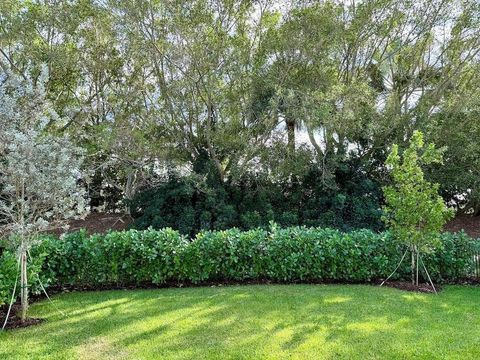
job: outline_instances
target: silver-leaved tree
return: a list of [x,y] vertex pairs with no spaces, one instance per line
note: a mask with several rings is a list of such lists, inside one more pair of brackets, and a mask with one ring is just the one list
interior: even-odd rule
[[39,233],[64,225],[67,219],[86,215],[86,195],[81,183],[82,151],[74,145],[68,136],[55,134],[54,129],[63,122],[53,108],[46,96],[45,86],[48,76],[46,69],[42,69],[40,75],[35,78],[7,73],[0,74],[0,237],[6,240],[8,245],[17,250],[20,263],[21,295],[21,318],[25,321],[28,305],[27,256],[30,248],[38,238]]
[[384,208],[385,213],[384,221],[397,240],[408,246],[411,252],[411,269],[412,283],[418,285],[419,258],[422,253],[432,251],[440,245],[440,233],[446,221],[453,217],[453,210],[448,208],[439,193],[439,185],[428,182],[424,177],[422,166],[442,162],[442,151],[435,148],[434,144],[425,145],[422,132],[415,131],[411,137],[409,146],[400,155],[398,145],[394,145],[387,159],[386,164],[392,176],[392,184],[384,188],[384,195],[386,204]]

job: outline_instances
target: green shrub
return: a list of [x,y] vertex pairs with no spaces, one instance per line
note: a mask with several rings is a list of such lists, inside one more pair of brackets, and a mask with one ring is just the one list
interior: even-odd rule
[[383,277],[388,272],[389,268],[399,257],[399,252],[388,233],[377,234],[368,230],[361,230],[348,233],[343,233],[337,230],[310,228],[288,228],[274,231],[270,235],[266,244],[267,272],[269,278],[279,281],[333,281],[362,282]]
[[131,230],[122,232],[111,232],[105,235],[97,235],[87,236],[85,230],[67,235],[61,240],[46,239],[42,246],[44,250],[50,253],[49,259],[45,267],[46,272],[56,279],[58,284],[87,286],[106,285],[145,284],[145,283],[158,284],[179,278],[178,274],[181,270],[179,256],[188,243],[187,238],[176,231],[167,228],[160,230],[149,229],[144,231]]
[[[4,251],[0,257],[0,306],[1,306],[10,302],[16,279],[18,278],[18,281],[16,289],[17,296],[20,292],[18,258],[12,251]],[[40,280],[46,288],[50,284],[51,279],[44,275],[42,270],[45,260],[45,255],[41,253],[37,253],[33,256],[33,260],[28,263],[27,274],[27,278],[29,282],[29,287],[32,294],[38,294],[41,292],[41,288],[38,280]]]
[[263,268],[262,264],[264,240],[267,234],[264,230],[258,229],[243,232],[237,229],[231,229],[223,231],[208,231],[199,233],[183,252],[182,257],[185,270],[183,274],[184,278],[193,282],[231,280],[240,280],[255,279],[261,277]]
[[318,180],[322,175],[321,170],[312,167],[303,177],[286,180],[282,182],[274,181],[266,174],[245,174],[238,182],[225,184],[210,178],[207,172],[204,177],[183,177],[171,175],[154,187],[138,192],[128,204],[134,221],[133,227],[142,230],[152,227],[156,229],[170,227],[192,237],[201,230],[221,230],[236,227],[246,230],[262,227],[267,228],[271,219],[285,227],[304,225],[318,227],[329,227],[347,231],[360,228],[367,228],[378,231],[382,229],[380,205],[381,193],[378,183],[368,178],[367,173],[360,164],[351,164],[347,162],[332,175],[336,186],[327,186]]
[[[203,231],[191,240],[172,229],[114,232],[103,235],[88,236],[85,231],[69,234],[60,239],[50,236],[32,249],[33,260],[29,268],[31,280],[40,272],[43,284],[70,285],[84,287],[141,285],[190,282],[194,283],[227,281],[268,280],[280,282],[366,282],[387,277],[398,263],[405,249],[394,240],[389,232],[377,233],[367,230],[360,230],[344,233],[338,230],[300,227],[280,228],[272,224],[270,230],[258,229],[243,231],[234,228],[222,231]],[[454,282],[473,274],[473,253],[480,250],[480,243],[462,233],[454,234],[446,233],[441,236],[441,247],[434,252],[425,256],[425,263],[434,281],[439,282]],[[16,272],[16,258],[6,250],[0,258],[0,303],[5,303],[14,284]],[[410,272],[407,260],[395,275],[395,279],[408,279]],[[38,282],[31,281],[33,291],[38,292]]]
[[474,240],[468,237],[463,231],[455,234],[447,233],[443,233],[441,240],[441,248],[434,253],[425,255],[425,263],[430,274],[433,278],[440,282],[454,282],[470,276],[474,274],[474,263],[472,260],[472,253],[480,253],[480,239]]
[[0,259],[0,306],[10,301],[10,300],[15,282],[15,280],[18,276],[17,271],[17,259],[12,252],[4,251]]

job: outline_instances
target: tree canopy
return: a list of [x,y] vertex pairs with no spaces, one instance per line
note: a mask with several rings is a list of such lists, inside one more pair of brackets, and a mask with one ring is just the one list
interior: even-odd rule
[[440,0],[406,1],[383,0],[347,1],[198,0],[186,1],[89,1],[7,0],[0,4],[0,70],[37,80],[46,65],[50,76],[45,86],[46,95],[61,120],[50,119],[46,130],[53,135],[69,135],[86,153],[85,167],[91,176],[88,188],[94,206],[115,206],[122,198],[132,199],[140,189],[150,188],[169,171],[190,176],[201,189],[204,181],[213,186],[237,186],[259,175],[273,184],[285,184],[283,192],[291,185],[306,183],[313,173],[322,187],[316,190],[339,201],[331,207],[341,206],[343,197],[354,204],[375,196],[370,185],[352,198],[341,175],[347,173],[367,179],[373,184],[388,184],[384,166],[389,144],[396,143],[403,149],[415,130],[422,130],[426,140],[445,148],[445,167],[429,166],[426,170],[427,179],[439,183],[442,196],[461,211],[480,212],[479,108],[480,104],[480,4],[474,0]]
[[452,210],[447,208],[443,200],[438,194],[439,185],[425,181],[422,166],[442,162],[442,152],[434,147],[432,143],[425,145],[422,132],[415,131],[408,147],[403,154],[399,154],[398,146],[394,145],[387,159],[386,164],[390,169],[394,184],[385,187],[384,191],[386,204],[385,209],[385,221],[399,240],[412,247],[424,252],[435,248],[439,243],[438,235],[446,221],[453,215]]

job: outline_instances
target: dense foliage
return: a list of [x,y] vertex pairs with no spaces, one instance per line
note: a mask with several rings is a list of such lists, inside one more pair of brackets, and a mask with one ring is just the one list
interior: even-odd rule
[[439,235],[446,222],[453,217],[454,211],[447,207],[439,193],[439,185],[428,182],[424,177],[423,166],[435,163],[442,163],[442,150],[436,149],[433,143],[425,145],[422,132],[414,131],[409,146],[403,153],[399,154],[398,145],[394,144],[386,162],[393,179],[392,185],[386,186],[384,192],[386,204],[384,208],[385,214],[383,218],[388,228],[397,240],[409,246],[411,254],[411,265],[412,283],[419,284],[418,274],[419,272],[420,254],[431,251],[441,245]]
[[398,146],[394,144],[386,162],[393,179],[393,184],[385,187],[384,192],[386,205],[384,221],[398,240],[421,252],[426,252],[439,244],[438,236],[446,221],[453,217],[453,211],[447,207],[438,193],[439,185],[430,183],[424,179],[424,173],[422,167],[429,164],[442,162],[442,152],[434,147],[433,143],[425,145],[422,132],[415,131],[408,147],[403,153],[399,154]]
[[153,188],[141,191],[129,202],[131,215],[135,218],[133,226],[138,229],[173,227],[184,234],[193,235],[202,230],[222,230],[234,227],[249,229],[260,227],[266,228],[271,220],[284,227],[300,225],[337,228],[346,231],[359,228],[381,229],[380,213],[381,190],[378,183],[372,180],[354,164],[345,163],[335,172],[336,188],[329,188],[319,180],[322,172],[314,168],[302,177],[297,177],[294,181],[272,182],[268,177],[261,174],[252,174],[244,177],[237,183],[232,185],[209,181],[196,181],[190,177],[180,177],[173,175]]
[[[323,281],[346,282],[366,282],[385,277],[398,262],[401,255],[402,249],[389,233],[375,233],[368,230],[361,230],[343,233],[338,230],[302,227],[280,228],[273,224],[270,229],[211,231],[201,232],[192,240],[172,229],[138,231],[134,230],[89,236],[83,231],[66,235],[62,240],[50,236],[32,250],[32,255],[35,261],[31,263],[31,272],[36,274],[41,267],[42,280],[45,285],[92,287],[135,285],[159,285],[167,283],[194,283],[224,281],[267,280],[279,282],[318,282]],[[442,247],[424,258],[434,280],[441,282],[453,282],[472,274],[473,253],[480,250],[480,243],[461,233],[456,234],[444,233],[441,237]],[[2,258],[0,276],[0,303],[5,302],[13,284],[16,272],[16,261],[11,253],[5,252]],[[409,273],[408,263],[399,269],[397,278],[407,278]]]
[[[20,291],[20,278],[19,273],[20,269],[18,263],[19,257],[10,251],[4,251],[0,256],[0,306],[8,302],[9,303],[12,297],[13,290],[15,286],[15,282],[17,281],[16,289],[18,294]],[[27,276],[31,282],[29,285],[30,292],[37,295],[42,292],[39,280],[43,283],[48,284],[51,280],[44,276],[42,269],[45,263],[45,254],[36,253],[35,257],[29,262]]]
[[[415,130],[424,131],[425,139],[445,148],[445,168],[429,167],[427,180],[438,183],[443,196],[461,211],[480,213],[480,121],[480,6],[477,0],[436,0],[408,1],[386,0],[343,1],[206,0],[130,1],[39,1],[12,0],[0,2],[0,78],[9,73],[37,80],[44,65],[51,75],[44,89],[58,117],[49,121],[47,133],[70,135],[87,153],[88,189],[93,206],[114,208],[124,199],[131,200],[140,189],[158,188],[151,180],[166,169],[182,170],[178,191],[171,184],[160,184],[172,191],[185,192],[185,183],[196,182],[188,192],[198,193],[207,172],[216,181],[206,187],[215,199],[214,206],[207,197],[183,208],[188,216],[184,224],[174,224],[175,213],[146,215],[150,220],[140,219],[142,229],[149,221],[155,226],[166,223],[189,233],[202,228],[224,228],[228,222],[244,227],[246,223],[264,224],[267,217],[286,224],[308,224],[353,227],[366,216],[365,227],[372,224],[370,190],[349,190],[339,175],[348,163],[347,179],[365,178],[386,186],[383,164],[389,144],[398,143],[401,150]],[[245,178],[256,180],[247,186],[246,196],[255,197],[258,171],[268,194],[264,209],[255,209],[233,194],[244,191]],[[301,204],[305,210],[284,209],[296,202],[287,197],[305,199],[294,187],[302,183],[313,192],[317,215],[310,215],[313,204]],[[321,186],[312,190],[307,174],[313,174]],[[276,187],[280,188],[279,206],[273,198]],[[208,158],[208,168],[197,166]],[[211,208],[219,206],[219,215]]]

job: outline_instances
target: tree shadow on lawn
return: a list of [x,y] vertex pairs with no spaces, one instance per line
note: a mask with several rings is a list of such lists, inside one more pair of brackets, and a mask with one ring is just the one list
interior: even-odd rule
[[[100,345],[105,354],[99,353],[99,359],[111,353],[134,359],[156,358],[214,358],[218,359],[239,358],[286,357],[296,354],[301,358],[369,358],[396,354],[399,358],[418,355],[434,358],[445,336],[459,336],[469,320],[477,330],[480,326],[479,314],[473,310],[475,304],[465,299],[465,287],[462,292],[453,290],[439,296],[424,294],[408,294],[398,290],[366,286],[270,285],[266,286],[250,286],[103,292],[62,294],[55,301],[59,308],[69,313],[69,318],[64,318],[56,314],[52,305],[46,302],[35,304],[32,308],[35,316],[45,316],[48,322],[37,327],[9,332],[0,336],[0,342],[6,342],[7,346],[0,350],[0,358],[82,358],[94,358],[87,354]],[[472,327],[471,333],[465,333],[473,346],[480,333]],[[462,349],[450,344],[446,350],[453,354]],[[480,295],[479,288],[471,297]],[[21,348],[15,346],[23,342],[25,346]]]

